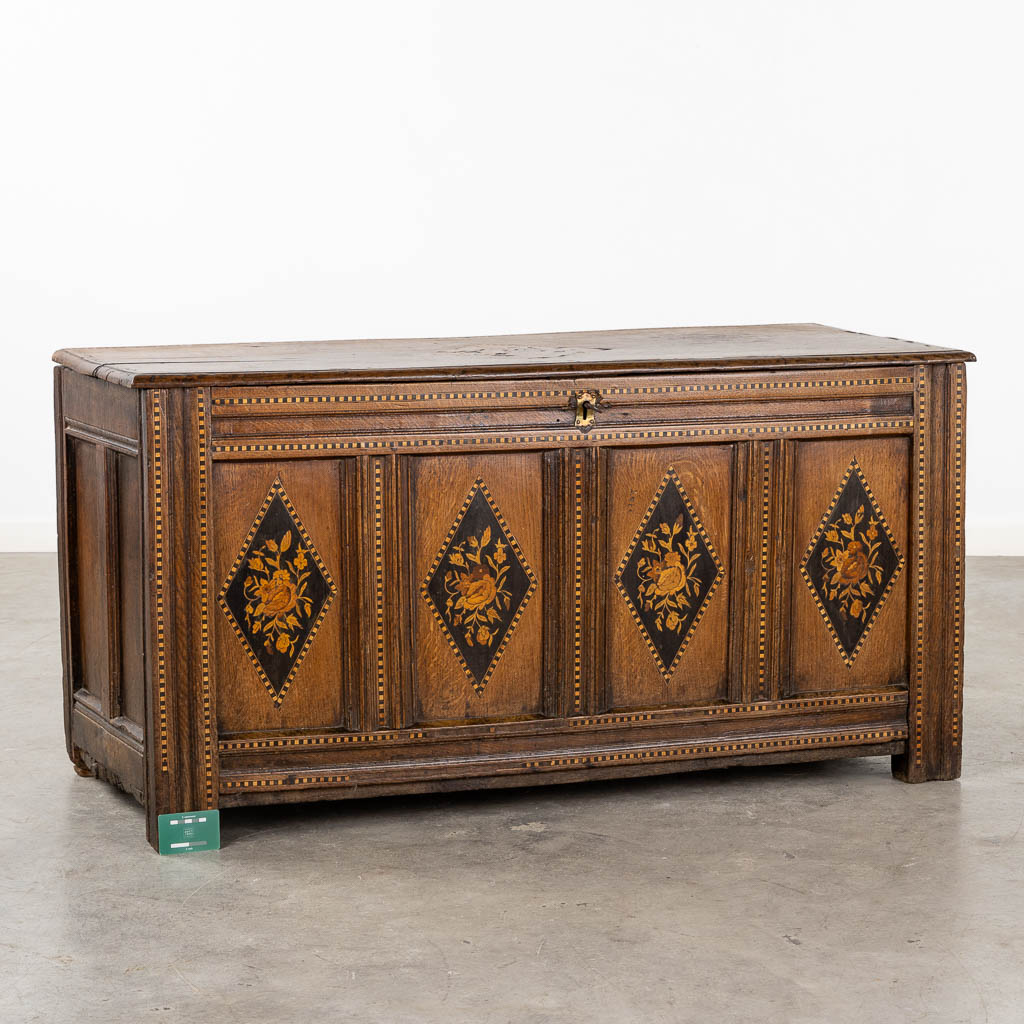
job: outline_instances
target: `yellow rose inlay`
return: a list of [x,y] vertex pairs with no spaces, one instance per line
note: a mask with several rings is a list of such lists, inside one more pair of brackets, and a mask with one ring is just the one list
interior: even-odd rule
[[866,514],[865,504],[861,504],[855,513],[843,513],[835,522],[830,523],[824,534],[825,544],[820,556],[824,572],[824,583],[827,590],[827,600],[834,603],[843,619],[850,618],[866,622],[884,576],[884,568],[880,562],[881,541],[879,537],[878,519]]
[[509,565],[506,561],[507,546],[499,538],[492,544],[492,531],[489,525],[481,533],[471,535],[448,551],[447,559],[449,568],[444,577],[444,586],[447,596],[445,612],[452,628],[460,630],[467,646],[490,647],[499,635],[498,628],[511,609],[511,592],[508,586]]
[[285,557],[291,546],[292,534],[289,529],[279,540],[268,538],[248,560],[250,573],[244,582],[243,591],[246,602],[244,611],[245,625],[255,642],[262,638],[264,649],[292,656],[302,628],[302,621],[310,616],[313,601],[306,593],[309,575],[307,554],[301,543],[290,560]]
[[654,613],[653,628],[660,632],[682,633],[689,611],[700,595],[701,585],[697,568],[701,557],[696,526],[685,526],[683,514],[679,514],[673,523],[663,523],[646,533],[641,543],[644,554],[638,561],[636,570],[639,581],[639,594],[643,610]]

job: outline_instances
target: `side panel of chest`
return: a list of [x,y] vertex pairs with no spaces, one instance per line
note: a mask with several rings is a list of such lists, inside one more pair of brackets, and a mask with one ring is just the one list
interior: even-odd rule
[[60,581],[65,720],[68,753],[79,772],[91,771],[116,783],[141,801],[145,800],[144,729],[146,706],[144,593],[145,579],[144,519],[141,513],[144,483],[139,394],[59,368],[55,374],[56,459],[58,506],[58,561]]

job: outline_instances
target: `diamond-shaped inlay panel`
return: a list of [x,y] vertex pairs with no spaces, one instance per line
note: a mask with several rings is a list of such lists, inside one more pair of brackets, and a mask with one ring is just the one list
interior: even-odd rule
[[421,589],[448,641],[478,695],[482,694],[537,584],[534,574],[482,479],[478,479],[471,489],[433,563]]
[[615,574],[615,581],[664,677],[670,677],[724,574],[724,569],[699,517],[671,466],[662,481]]
[[337,591],[335,585],[278,478],[272,486],[231,569],[219,595],[219,602],[275,704],[280,705]]
[[809,545],[800,571],[847,667],[852,665],[904,565],[904,559],[858,463],[853,459]]

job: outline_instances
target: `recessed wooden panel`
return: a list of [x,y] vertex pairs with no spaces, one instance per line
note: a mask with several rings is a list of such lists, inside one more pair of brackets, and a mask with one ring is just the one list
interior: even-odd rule
[[[607,703],[610,708],[667,706],[717,702],[727,698],[727,668],[732,479],[734,447],[730,445],[699,445],[646,449],[613,449],[608,452],[605,504],[607,523],[606,578],[606,649]],[[645,542],[651,550],[645,559],[639,553]],[[672,533],[677,520],[682,529]]]
[[75,589],[73,597],[75,613],[73,638],[74,662],[74,687],[85,689],[105,705],[109,676],[107,548],[105,450],[96,444],[74,438],[68,440],[71,485],[70,508],[72,523],[71,555],[74,568],[72,578]]
[[[289,576],[272,592],[275,571],[288,572],[298,557],[307,564],[294,567],[298,574],[320,559],[331,579],[337,581],[359,571],[358,552],[341,547],[342,504],[339,464],[335,459],[311,462],[291,461],[282,464],[216,463],[213,468],[210,507],[211,560],[209,609],[216,685],[218,730],[222,733],[343,726],[344,689],[359,686],[343,654],[340,601],[331,600],[320,622],[315,623],[324,595],[319,593],[313,621],[291,628],[286,614],[273,638],[275,645],[281,636],[296,640],[295,649],[272,653],[297,666],[269,687],[238,631],[246,626],[244,599],[239,612],[242,628],[228,616],[216,598],[227,580],[250,571],[247,559],[238,562],[239,554],[260,540],[260,570],[253,569],[255,593],[263,581],[270,604],[261,609],[257,599],[249,615],[251,629],[263,631],[282,599],[281,586],[301,585]],[[276,534],[268,531],[266,539],[252,532],[269,496],[279,482],[305,533],[282,521]],[[277,555],[290,563],[266,572],[266,540],[279,545],[290,529],[286,553]],[[309,636],[309,629],[316,623],[315,635]]]
[[142,521],[138,514],[141,503],[141,465],[138,457],[116,454],[117,500],[117,572],[119,588],[120,697],[120,714],[141,728],[145,719],[145,674],[143,645],[144,627],[143,601],[144,575],[142,556]]
[[280,478],[276,478],[217,598],[275,704],[284,701],[290,682],[297,671],[338,591]]
[[[790,665],[787,679],[784,665],[782,685],[785,693],[860,691],[907,685],[907,602],[910,552],[909,509],[910,440],[905,437],[792,443],[794,460],[791,613],[789,642]],[[813,562],[800,571],[809,555]]]
[[410,581],[413,719],[419,723],[532,716],[542,713],[543,550],[542,537],[542,457],[538,452],[494,455],[425,457],[409,459],[413,577]]

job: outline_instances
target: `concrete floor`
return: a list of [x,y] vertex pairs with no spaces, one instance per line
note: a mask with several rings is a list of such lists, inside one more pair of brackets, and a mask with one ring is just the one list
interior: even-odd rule
[[145,843],[142,809],[104,783],[76,777],[63,751],[54,557],[0,556],[0,632],[6,712],[0,722],[0,766],[8,788],[0,828],[0,1021],[91,1024],[169,1019],[251,1022],[660,1022],[992,1022],[1024,1022],[1024,688],[1021,683],[1024,559],[979,559],[969,562],[964,777],[957,782],[909,786],[891,779],[888,757],[528,790],[225,812],[220,853],[160,858]]

